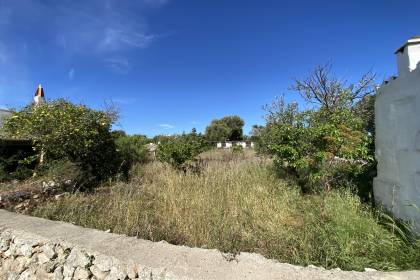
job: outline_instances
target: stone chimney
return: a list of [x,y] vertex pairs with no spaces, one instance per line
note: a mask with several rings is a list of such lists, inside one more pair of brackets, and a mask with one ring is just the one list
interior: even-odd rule
[[405,42],[395,53],[397,55],[398,73],[399,76],[404,76],[416,69],[420,61],[420,36],[414,36]]
[[45,101],[44,91],[41,85],[42,84],[39,84],[37,89],[35,93],[34,100],[35,105],[37,105],[41,103],[44,103]]

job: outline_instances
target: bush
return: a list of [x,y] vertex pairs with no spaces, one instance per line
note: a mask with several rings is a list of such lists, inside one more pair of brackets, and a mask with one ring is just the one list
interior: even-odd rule
[[4,121],[4,131],[10,137],[20,139],[32,139],[34,144],[35,151],[39,156],[44,155],[46,161],[52,161],[56,160],[67,159],[76,164],[83,170],[86,178],[91,178],[92,182],[102,180],[116,173],[119,165],[117,160],[118,158],[114,142],[110,130],[112,124],[114,120],[114,115],[110,112],[106,112],[94,110],[82,105],[76,105],[62,99],[34,106],[27,106],[20,111],[14,113]]
[[146,144],[149,143],[149,139],[147,137],[139,135],[135,135],[131,136],[124,135],[116,138],[115,142],[120,159],[120,171],[125,179],[129,178],[128,177],[129,171],[134,164],[139,163],[146,163],[149,159],[149,153],[146,147]]
[[200,153],[209,148],[202,136],[189,134],[182,134],[184,135],[179,135],[168,138],[159,144],[157,150],[157,159],[163,162],[166,162],[177,168],[182,168],[183,164],[190,160],[194,160]]
[[241,145],[234,145],[232,148],[232,153],[236,154],[240,154],[244,152],[243,146]]
[[[351,185],[357,180],[358,175],[367,174],[374,164],[373,152],[371,148],[372,136],[364,131],[363,121],[353,110],[344,108],[329,113],[323,109],[299,111],[296,103],[286,104],[283,99],[278,99],[267,109],[268,113],[266,117],[267,123],[259,138],[257,148],[259,152],[273,155],[279,172],[296,177],[303,191],[310,192],[324,190],[328,191],[335,187],[342,186],[346,184]],[[369,195],[368,192],[364,191],[360,194]]]

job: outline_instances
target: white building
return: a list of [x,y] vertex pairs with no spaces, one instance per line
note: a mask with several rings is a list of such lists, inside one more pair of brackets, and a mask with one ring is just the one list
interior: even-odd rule
[[254,142],[248,141],[226,141],[222,142],[217,142],[216,147],[219,149],[228,149],[233,147],[234,146],[241,146],[244,148],[254,148]]
[[374,190],[375,200],[381,203],[397,217],[413,223],[415,230],[420,234],[420,68],[420,37],[413,37],[396,51],[398,67],[398,77],[393,77],[382,84],[377,91],[375,106],[376,138],[376,157],[378,161],[378,175],[374,181]]

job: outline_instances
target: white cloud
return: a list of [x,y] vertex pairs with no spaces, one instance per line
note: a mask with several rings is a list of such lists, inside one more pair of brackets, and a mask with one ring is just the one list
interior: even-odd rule
[[[0,42],[9,42],[8,37],[13,34],[11,30],[26,30],[29,25],[35,30],[39,30],[39,42],[53,42],[53,46],[62,52],[61,57],[77,55],[96,57],[100,61],[109,60],[108,57],[125,56],[125,52],[143,49],[149,47],[155,40],[168,35],[150,33],[144,13],[148,10],[158,8],[166,4],[169,0],[144,0],[136,2],[115,0],[93,0],[84,2],[74,1],[56,1],[47,4],[43,1],[28,1],[0,0]],[[126,58],[126,62],[113,62],[105,64],[119,73],[128,71],[129,65]],[[44,44],[39,44],[35,47],[44,48]],[[4,59],[0,50],[0,62]],[[36,42],[31,42],[33,48]],[[38,17],[32,15],[43,15]]]
[[127,49],[132,48],[144,48],[148,47],[151,42],[156,39],[156,35],[148,35],[125,28],[109,28],[109,27],[105,29],[104,34],[102,39],[98,45],[98,50],[104,52],[109,52]]
[[68,73],[68,76],[69,80],[73,80],[75,73],[75,72],[74,68],[71,68]]
[[[147,8],[141,5],[131,5],[114,0],[109,1],[93,1],[85,5],[74,4],[68,5],[57,5],[54,10],[54,18],[52,21],[55,29],[55,41],[57,45],[64,48],[68,51],[72,51],[86,53],[86,52],[100,55],[104,55],[124,51],[146,48],[160,35],[151,33],[148,30],[147,22],[141,13]],[[161,5],[165,4],[161,1]]]
[[174,125],[168,124],[159,124],[160,127],[167,129],[171,129],[175,127]]

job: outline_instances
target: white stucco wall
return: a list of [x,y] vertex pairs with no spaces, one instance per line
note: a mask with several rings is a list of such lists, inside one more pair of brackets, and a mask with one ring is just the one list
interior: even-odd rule
[[[378,175],[374,182],[374,190],[375,200],[381,203],[396,216],[413,223],[416,231],[420,234],[420,69],[415,69],[385,83],[378,89],[375,105],[376,139],[376,155],[378,162]],[[407,66],[399,65],[399,68]],[[420,47],[419,49],[419,60],[420,58]]]
[[408,74],[412,71],[417,68],[417,65],[420,60],[420,44],[415,44],[417,45],[407,45],[402,52],[397,52],[398,72],[399,76],[404,76]]

